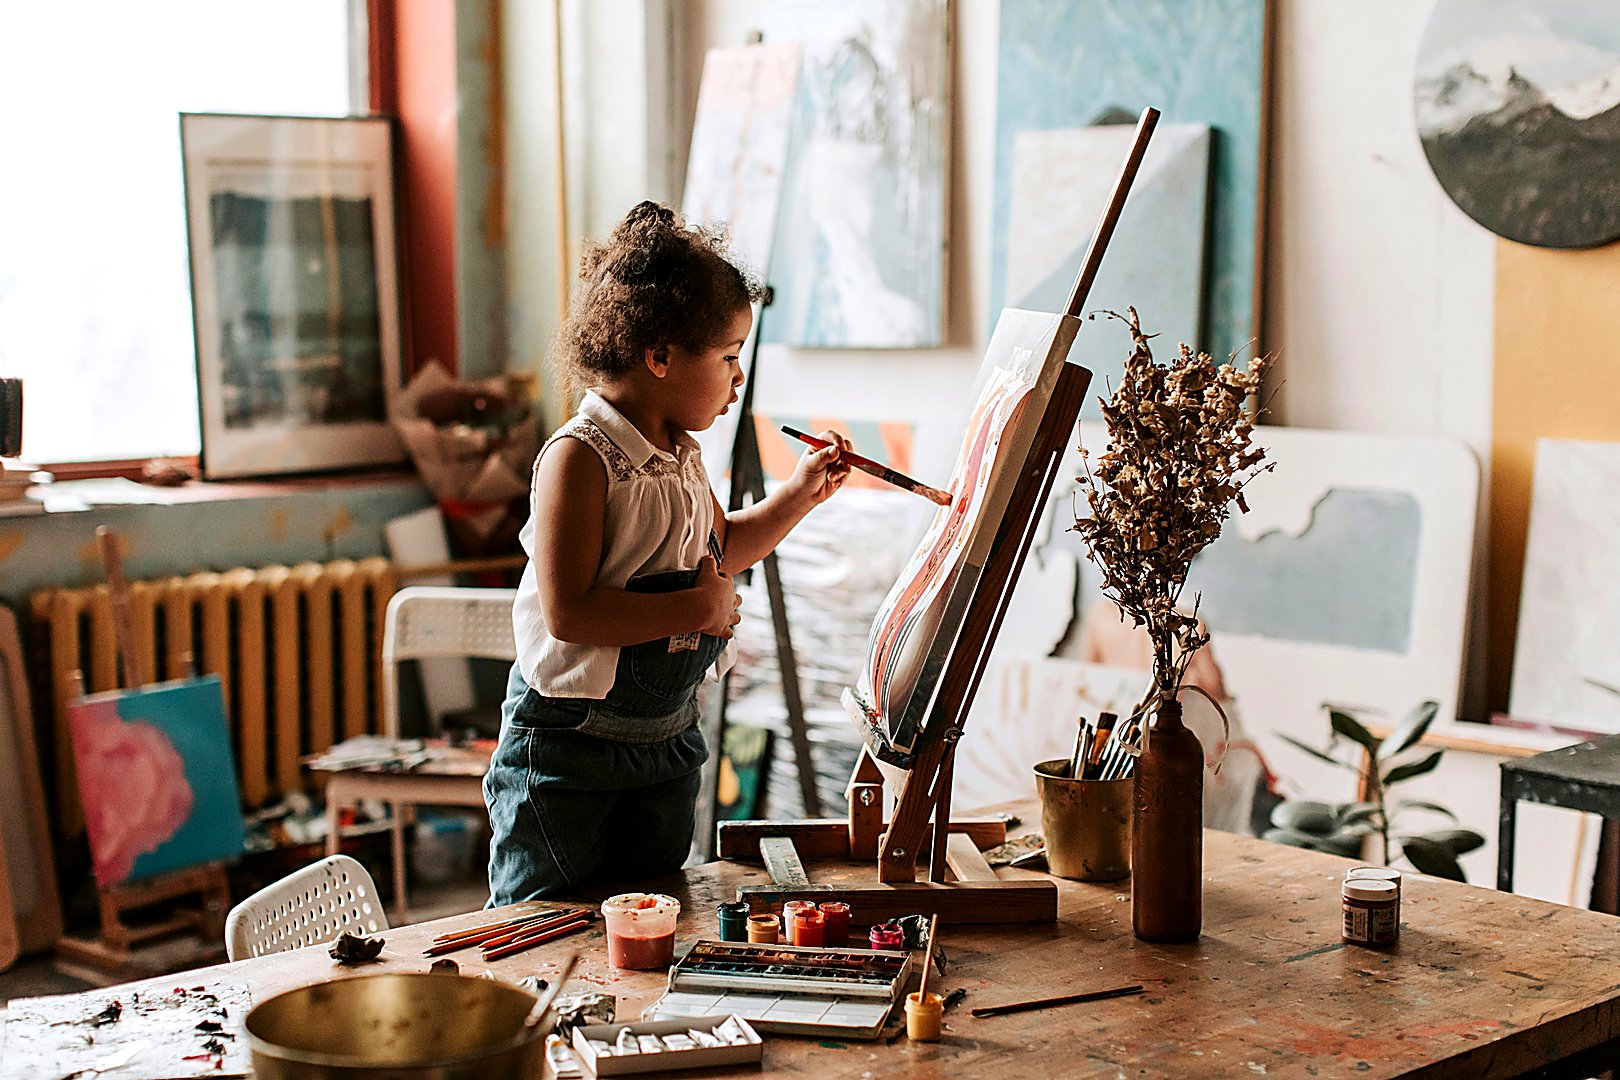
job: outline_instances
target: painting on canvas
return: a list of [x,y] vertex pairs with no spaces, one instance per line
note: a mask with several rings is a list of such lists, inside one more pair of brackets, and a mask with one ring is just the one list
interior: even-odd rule
[[1438,181],[1458,207],[1491,232],[1525,244],[1558,248],[1598,247],[1620,237],[1620,176],[1614,164],[1620,152],[1620,25],[1613,0],[1439,0],[1432,11],[1418,55],[1414,99],[1416,120],[1424,151]]
[[[769,266],[803,50],[796,42],[710,50],[705,56],[683,194],[682,212],[689,222],[705,224],[725,223],[733,254],[751,271],[763,278]],[[729,412],[697,436],[712,487],[725,499],[738,414]],[[746,377],[753,376],[749,368],[753,350],[745,343],[740,360]]]
[[867,720],[901,750],[908,749],[920,729],[924,715],[986,561],[1079,323],[1074,318],[1010,309],[1002,312],[982,363],[974,405],[950,479],[951,506],[939,508],[922,541],[880,609],[870,635],[867,662],[857,694],[867,711]]
[[[1089,295],[1088,310],[1122,312],[1133,305],[1165,343],[1196,342],[1200,336],[1211,133],[1203,124],[1160,124],[1134,182],[1132,194]],[[1005,306],[1044,311],[1062,310],[1087,248],[1093,224],[1100,216],[1134,133],[1130,124],[1109,124],[1075,129],[1020,131],[1014,140],[1004,269]],[[1077,344],[1077,359],[1095,374],[1083,409],[1083,416],[1100,416],[1100,399],[1116,387],[1132,342],[1122,322],[1097,320],[1084,341]]]
[[220,680],[216,675],[137,689],[87,696],[67,706],[74,754],[96,880],[105,887],[242,855],[244,827]]
[[777,298],[765,318],[763,341],[818,348],[929,348],[942,344],[946,233],[945,176],[948,123],[948,0],[779,0],[758,7],[757,24],[766,42],[802,42],[805,50],[769,277]]
[[1620,500],[1592,493],[1620,491],[1620,444],[1545,439],[1538,442],[1526,559],[1522,586],[1510,701],[1513,717],[1589,730],[1620,732],[1620,549],[1613,538],[1620,532]]
[[[1161,133],[1179,124],[1206,125],[1211,131],[1208,212],[1209,238],[1201,331],[1187,343],[1221,360],[1244,349],[1259,333],[1257,283],[1260,272],[1260,184],[1263,153],[1264,63],[1267,0],[1002,0],[1000,7],[990,309],[992,317],[1003,306],[1023,304],[1008,285],[1017,144],[1021,133],[1070,131],[1137,115],[1148,104],[1162,110]],[[1142,195],[1134,192],[1101,274],[1129,272],[1133,263],[1157,268],[1167,260],[1165,251],[1142,251],[1127,240],[1132,218],[1143,216]],[[1175,334],[1170,315],[1137,304],[1145,320]],[[1195,265],[1178,248],[1167,261],[1179,276]],[[1186,166],[1179,138],[1165,141]],[[1076,361],[1092,368],[1096,356],[1082,350]],[[1109,353],[1105,333],[1091,344]],[[1107,167],[1102,183],[1112,178],[1113,167]],[[1104,389],[1100,372],[1093,391]]]

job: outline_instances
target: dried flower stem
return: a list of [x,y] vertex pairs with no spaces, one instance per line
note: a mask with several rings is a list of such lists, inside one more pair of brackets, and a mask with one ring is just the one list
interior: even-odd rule
[[1221,366],[1183,344],[1169,365],[1156,364],[1134,307],[1127,314],[1105,313],[1126,323],[1134,342],[1120,384],[1102,405],[1109,434],[1108,449],[1094,460],[1082,446],[1083,475],[1078,479],[1086,494],[1090,517],[1076,517],[1075,526],[1103,577],[1103,592],[1151,638],[1154,684],[1134,715],[1145,715],[1155,698],[1172,698],[1180,688],[1193,654],[1210,640],[1197,617],[1198,598],[1189,613],[1179,605],[1193,557],[1219,535],[1233,504],[1247,513],[1244,490],[1255,477],[1273,468],[1263,447],[1252,446],[1253,424],[1247,405],[1269,363],[1267,357]]

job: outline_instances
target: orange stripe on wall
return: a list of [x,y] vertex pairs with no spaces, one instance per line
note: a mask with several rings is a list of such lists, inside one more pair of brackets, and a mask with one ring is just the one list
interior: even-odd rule
[[1530,509],[1537,437],[1620,442],[1620,243],[1585,251],[1558,251],[1498,240],[1496,256],[1495,351],[1488,571],[1488,708],[1507,710]]

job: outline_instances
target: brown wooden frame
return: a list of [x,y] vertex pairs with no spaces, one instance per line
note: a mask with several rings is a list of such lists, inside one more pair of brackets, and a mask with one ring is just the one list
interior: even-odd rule
[[[0,605],[0,661],[4,666],[4,689],[9,698],[10,739],[16,751],[15,770],[20,781],[19,796],[26,810],[23,820],[13,821],[8,814],[0,825],[0,970],[5,970],[20,955],[46,950],[55,945],[62,933],[62,919],[46,801],[37,754],[34,721],[16,618],[10,609]],[[19,910],[17,892],[11,881],[6,853],[9,834],[11,844],[25,837],[31,854],[29,865],[37,883],[39,903],[29,911]]]

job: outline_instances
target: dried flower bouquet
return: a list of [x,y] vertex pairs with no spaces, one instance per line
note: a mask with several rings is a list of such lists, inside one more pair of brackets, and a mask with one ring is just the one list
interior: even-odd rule
[[1106,314],[1127,323],[1134,344],[1120,383],[1102,405],[1109,436],[1107,451],[1092,459],[1085,447],[1080,448],[1085,474],[1079,477],[1091,514],[1074,523],[1102,577],[1104,594],[1150,636],[1153,653],[1153,684],[1134,716],[1143,717],[1155,701],[1174,697],[1194,653],[1210,640],[1197,615],[1196,599],[1190,613],[1179,606],[1192,558],[1219,535],[1233,504],[1247,513],[1243,490],[1255,477],[1273,468],[1263,447],[1254,445],[1249,399],[1258,389],[1269,358],[1220,365],[1183,344],[1169,365],[1156,363],[1134,307],[1126,315]]

